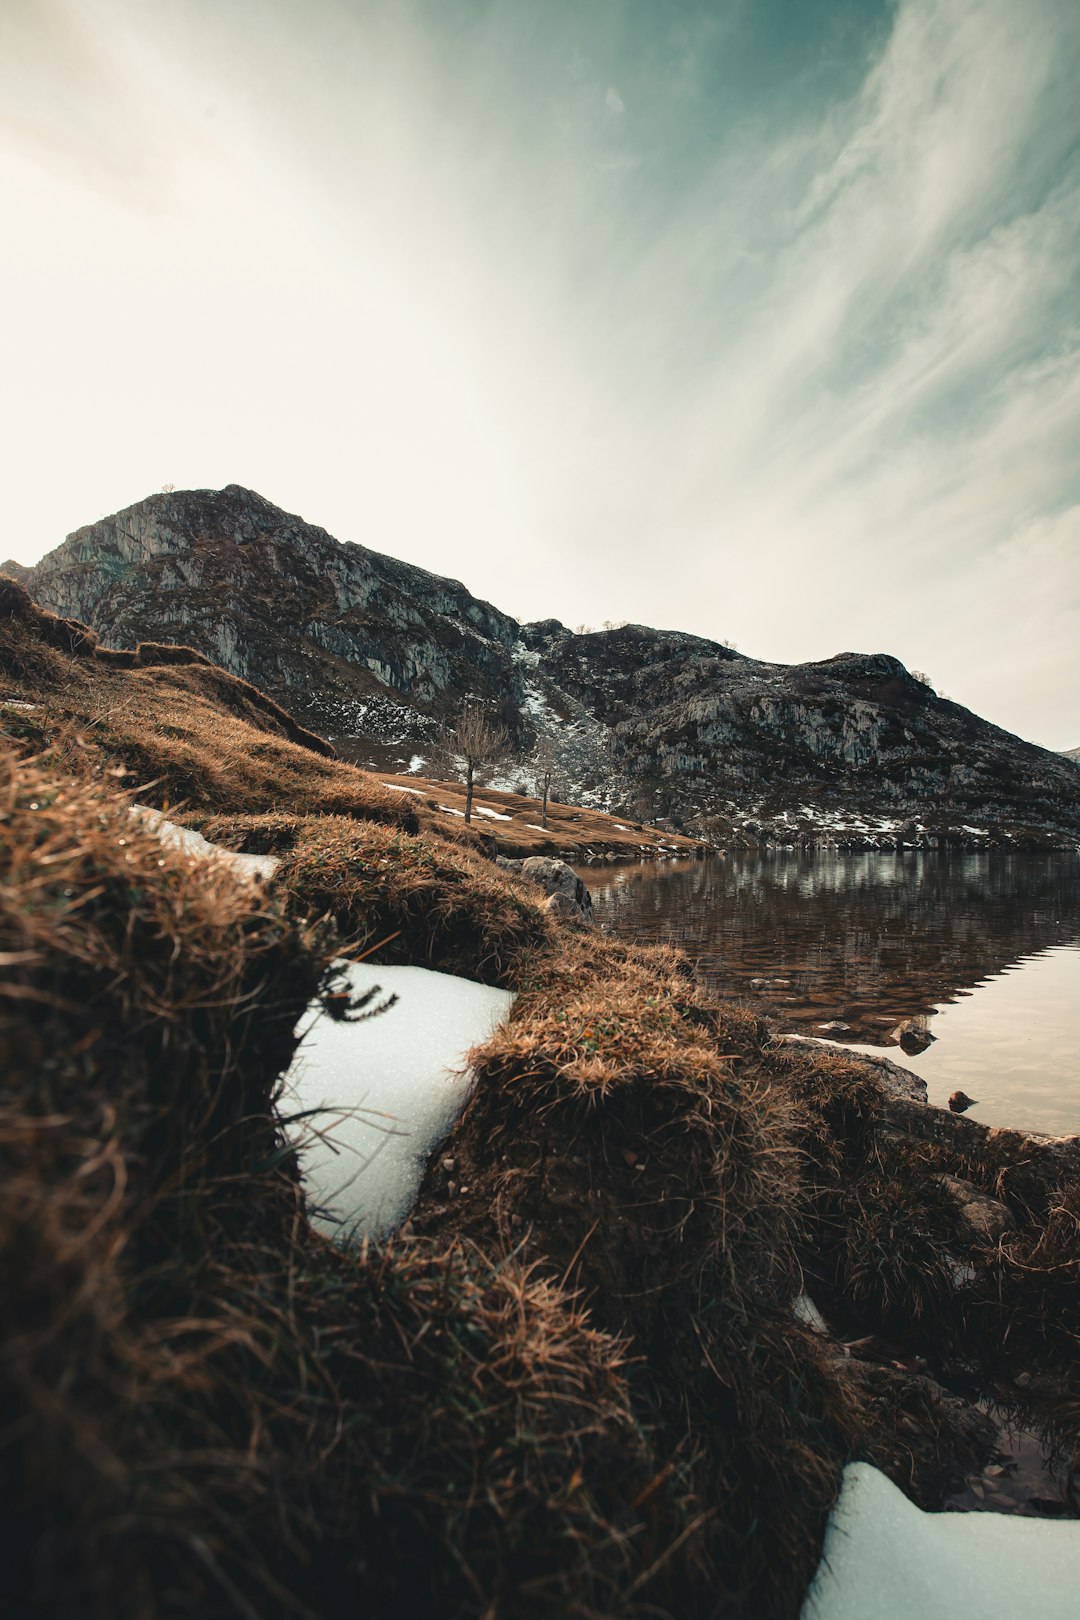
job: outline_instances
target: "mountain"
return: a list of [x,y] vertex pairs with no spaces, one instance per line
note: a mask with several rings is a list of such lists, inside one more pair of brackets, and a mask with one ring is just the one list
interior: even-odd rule
[[[959,843],[1070,846],[1080,841],[1080,783],[1070,762],[1001,730],[935,693],[893,656],[850,652],[801,666],[762,662],[700,637],[637,625],[575,633],[554,619],[525,625],[472,595],[462,584],[332,536],[248,490],[232,484],[223,490],[161,493],[76,532],[31,570],[6,565],[45,608],[92,625],[106,643],[123,646],[143,640],[187,644],[264,690],[353,759],[387,769],[429,757],[438,724],[470,693],[490,703],[524,751],[541,734],[556,742],[563,798],[709,834],[719,842],[832,842],[869,845]],[[525,767],[510,779],[529,782]]]
[[1064,757],[1076,765],[1080,765],[1080,747],[1069,750],[1062,751]]

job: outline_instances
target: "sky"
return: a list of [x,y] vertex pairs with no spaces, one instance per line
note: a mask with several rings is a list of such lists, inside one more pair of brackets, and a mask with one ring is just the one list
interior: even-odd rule
[[335,534],[450,576],[520,619],[630,620],[731,641],[749,655],[792,663],[849,650],[888,651],[987,718],[1049,748],[1080,745],[1080,3],[1075,0],[4,0],[0,8],[0,436],[4,468],[0,553],[30,564],[75,529],[161,489],[244,484]]

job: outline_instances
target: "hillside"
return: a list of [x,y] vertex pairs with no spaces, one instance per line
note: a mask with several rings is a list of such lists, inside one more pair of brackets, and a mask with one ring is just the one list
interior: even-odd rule
[[[763,662],[702,638],[634,625],[577,635],[555,620],[525,625],[471,595],[463,585],[333,537],[237,485],[220,490],[159,494],[75,533],[33,569],[15,571],[34,597],[50,610],[92,625],[106,644],[181,641],[266,691],[356,762],[399,772],[431,752],[434,725],[468,693],[490,701],[523,751],[542,733],[557,745],[563,799],[708,835],[718,844],[824,842],[855,844],[1073,845],[1080,837],[1080,786],[1070,762],[999,729],[935,693],[886,653],[847,653],[803,666]],[[520,770],[505,786],[531,785]]]

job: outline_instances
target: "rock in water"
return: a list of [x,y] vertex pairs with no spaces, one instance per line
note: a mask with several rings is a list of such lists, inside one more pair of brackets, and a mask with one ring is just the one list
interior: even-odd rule
[[905,1054],[913,1056],[925,1051],[936,1038],[929,1030],[928,1021],[924,1014],[901,1020],[891,1032],[891,1038],[898,1043]]
[[948,1106],[953,1112],[962,1113],[973,1106],[977,1105],[978,1100],[970,1098],[966,1093],[958,1089],[951,1094],[948,1100]]

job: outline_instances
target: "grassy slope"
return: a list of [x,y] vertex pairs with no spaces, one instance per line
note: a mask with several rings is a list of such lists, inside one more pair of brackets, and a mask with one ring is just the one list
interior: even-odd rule
[[[464,795],[461,784],[375,776],[336,757],[330,745],[309,732],[264,694],[188,649],[144,643],[131,652],[100,648],[93,630],[35,608],[20,585],[0,576],[0,618],[6,625],[6,652],[0,675],[2,729],[13,740],[38,749],[51,748],[80,771],[106,760],[114,782],[122,780],[145,801],[201,824],[208,814],[333,814],[424,831],[510,856],[561,853],[578,860],[591,852],[616,858],[671,849],[687,855],[703,848],[691,840],[571,806],[551,805],[547,835],[528,824],[541,822],[541,804],[520,795],[483,790],[477,800],[509,821],[477,814],[470,830],[463,823]],[[5,700],[34,705],[30,710],[4,707]]]
[[[0,770],[0,1279],[9,1308],[0,1327],[0,1479],[18,1510],[5,1519],[5,1566],[27,1613],[106,1615],[373,1615],[795,1615],[845,1459],[869,1455],[930,1506],[950,1466],[973,1460],[918,1382],[893,1369],[858,1367],[795,1322],[788,1307],[805,1266],[847,1332],[903,1333],[1003,1380],[1035,1366],[1055,1373],[1060,1430],[1075,1433],[1080,1203],[1031,1174],[1039,1149],[1007,1132],[969,1152],[896,1140],[864,1065],[775,1043],[756,1016],[709,1003],[682,958],[562,925],[469,839],[450,839],[372,779],[317,752],[271,704],[223,673],[152,648],[125,667],[11,592],[0,600],[0,672],[19,707],[4,709]],[[512,1019],[476,1056],[478,1085],[444,1157],[430,1167],[415,1220],[385,1249],[343,1253],[313,1234],[273,1108],[297,1013],[316,990],[333,995],[332,957],[382,943],[377,959],[428,963],[519,990]],[[284,856],[268,891],[164,850],[127,812],[133,793],[184,804],[212,836]],[[935,1177],[947,1168],[1007,1198],[1018,1225],[1009,1240],[968,1251],[976,1280],[961,1294],[948,1281],[956,1228]]]
[[[476,829],[493,837],[499,854],[514,858],[553,854],[575,863],[591,855],[611,860],[700,855],[710,847],[698,841],[599,811],[550,801],[547,828],[542,825],[542,802],[519,793],[483,787],[477,791],[474,813]],[[375,780],[409,792],[444,830],[448,824],[445,814],[438,816],[439,806],[464,814],[465,796],[461,783],[427,779],[410,775],[376,775]],[[484,816],[484,807],[496,811],[495,817]]]

